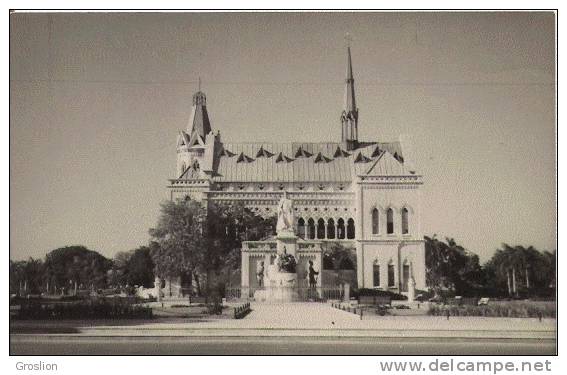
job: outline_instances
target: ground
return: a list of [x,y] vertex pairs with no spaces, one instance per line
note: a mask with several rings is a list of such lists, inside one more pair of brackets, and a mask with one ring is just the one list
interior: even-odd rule
[[161,319],[150,321],[79,322],[75,321],[51,322],[14,322],[11,327],[11,354],[138,354],[150,353],[161,354],[384,354],[551,354],[555,353],[556,320],[544,319],[541,323],[537,319],[456,317],[404,316],[369,317],[362,319],[357,315],[332,308],[329,304],[315,303],[268,304],[252,304],[252,311],[245,319]]

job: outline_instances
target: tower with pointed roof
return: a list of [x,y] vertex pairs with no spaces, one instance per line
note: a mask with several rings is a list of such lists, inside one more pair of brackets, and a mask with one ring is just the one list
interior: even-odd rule
[[355,150],[358,144],[358,109],[356,105],[353,72],[350,45],[347,48],[347,64],[345,84],[344,105],[343,111],[341,115],[341,131],[342,129],[341,139],[347,150]]
[[[185,131],[181,131],[178,137],[177,144],[177,175],[181,178],[185,179],[192,178],[205,178],[207,173],[212,171],[212,166],[213,162],[212,158],[215,148],[219,148],[220,135],[213,135],[210,121],[207,109],[205,93],[201,91],[201,80],[199,77],[199,90],[193,95],[192,102],[192,107],[187,127]],[[207,153],[208,148],[211,152]]]

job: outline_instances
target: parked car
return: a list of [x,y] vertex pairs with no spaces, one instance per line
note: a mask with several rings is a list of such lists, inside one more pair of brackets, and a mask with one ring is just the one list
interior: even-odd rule
[[483,297],[485,298],[480,298],[478,302],[479,307],[481,305],[488,305],[489,301],[489,298]]

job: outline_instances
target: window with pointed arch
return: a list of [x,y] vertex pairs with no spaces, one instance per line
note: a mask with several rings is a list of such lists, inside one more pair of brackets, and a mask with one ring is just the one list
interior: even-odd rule
[[298,228],[297,226],[298,232],[298,236],[301,238],[305,238],[305,221],[303,218],[299,218],[298,221]]
[[347,221],[347,239],[354,239],[355,237],[355,224],[353,219],[351,218],[350,217]]
[[325,222],[323,218],[319,218],[317,224],[317,239],[324,239],[325,237]]
[[409,224],[408,219],[409,214],[408,209],[405,207],[404,207],[401,212],[402,230],[402,234],[408,234],[409,232]]
[[392,208],[388,208],[387,213],[387,234],[393,234],[394,232],[394,213]]
[[184,161],[181,166],[180,175],[180,176],[184,174],[186,170],[187,166],[186,168],[186,164]]
[[373,287],[375,288],[379,288],[380,286],[380,268],[379,264],[375,263],[373,265]]
[[337,224],[337,239],[345,239],[345,224],[343,219],[341,218],[339,218]]
[[389,265],[388,263],[388,287],[394,287],[395,285],[395,269],[394,264],[390,263]]
[[307,224],[307,237],[310,239],[315,239],[315,223],[313,219],[311,218],[309,218]]
[[327,226],[327,238],[330,239],[335,239],[335,223],[333,219],[331,217],[328,221]]
[[372,234],[377,235],[375,234],[379,234],[379,212],[377,208],[374,208],[372,211]]

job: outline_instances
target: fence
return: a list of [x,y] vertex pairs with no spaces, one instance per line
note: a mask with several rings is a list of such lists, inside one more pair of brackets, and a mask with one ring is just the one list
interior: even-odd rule
[[249,302],[234,308],[234,319],[240,319],[244,317],[250,312],[251,312],[250,304]]
[[225,291],[225,298],[228,300],[233,300],[253,298],[256,291],[265,291],[267,295],[274,295],[281,296],[291,292],[293,301],[306,302],[325,302],[328,300],[343,300],[345,296],[343,287],[323,287],[319,288],[309,287],[304,287],[300,286],[291,289],[283,287],[250,287],[248,296],[242,294],[242,288],[227,288]]

